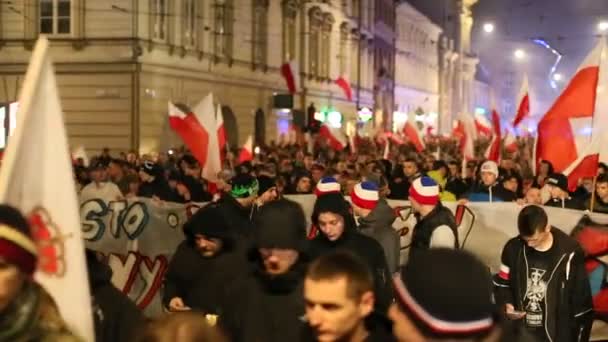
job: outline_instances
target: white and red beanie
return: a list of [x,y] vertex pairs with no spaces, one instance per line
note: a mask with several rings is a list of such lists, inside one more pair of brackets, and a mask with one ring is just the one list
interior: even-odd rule
[[323,177],[319,182],[316,187],[314,192],[317,197],[325,194],[334,193],[340,193],[341,191],[341,187],[337,180],[333,177]]
[[425,176],[418,178],[414,180],[409,189],[409,198],[413,200],[422,205],[436,205],[439,201],[439,186],[432,178]]
[[354,188],[351,194],[351,200],[354,205],[360,208],[367,209],[371,210],[375,208],[379,200],[379,195],[378,186],[373,182],[366,181],[357,184]]
[[37,247],[30,234],[30,229],[29,224],[20,212],[14,208],[6,205],[0,205],[0,259],[9,264],[15,266],[25,274],[32,275],[36,268],[38,256]]

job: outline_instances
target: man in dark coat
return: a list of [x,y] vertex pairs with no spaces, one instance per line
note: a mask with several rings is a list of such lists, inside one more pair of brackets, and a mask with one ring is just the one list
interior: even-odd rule
[[350,204],[344,200],[343,195],[330,193],[317,198],[313,209],[312,222],[321,231],[311,242],[311,254],[316,257],[338,249],[343,249],[360,256],[370,269],[374,278],[374,285],[376,300],[376,310],[385,313],[392,298],[392,290],[390,284],[390,274],[383,250],[379,243],[373,239],[358,232]]
[[546,179],[545,183],[548,187],[550,191],[550,199],[543,205],[547,206],[570,209],[579,210],[585,210],[584,203],[570,196],[568,188],[568,179],[565,175],[561,174],[552,174]]
[[227,333],[233,342],[261,341],[268,342],[298,341],[302,327],[301,318],[304,314],[304,303],[302,295],[302,285],[306,267],[306,221],[301,205],[283,198],[269,203],[260,208],[254,223],[255,229],[252,238],[253,245],[249,254],[250,265],[246,273],[228,289],[220,318],[220,325]]
[[178,247],[170,262],[164,283],[163,304],[170,311],[181,311],[194,310],[209,314],[219,314],[225,286],[244,273],[245,255],[240,250],[232,235],[233,233],[227,225],[226,221],[217,205],[212,203],[198,210],[191,219],[184,224],[184,233],[186,238]]
[[249,174],[242,173],[235,176],[231,181],[231,189],[230,193],[223,194],[218,203],[223,216],[229,228],[238,236],[242,236],[246,237],[251,235],[252,231],[252,221],[254,214],[254,204],[257,198],[259,189],[259,184],[257,179]]
[[93,308],[96,342],[128,342],[137,336],[144,325],[144,317],[139,308],[123,293],[119,290],[111,283],[112,271],[108,265],[100,261],[99,257],[93,250],[86,249],[86,257],[91,294],[93,301],[92,310]]
[[170,201],[174,199],[173,194],[164,176],[164,170],[156,163],[149,161],[144,161],[139,170],[139,174],[141,181],[141,183],[137,194],[139,197],[154,198],[165,201]]

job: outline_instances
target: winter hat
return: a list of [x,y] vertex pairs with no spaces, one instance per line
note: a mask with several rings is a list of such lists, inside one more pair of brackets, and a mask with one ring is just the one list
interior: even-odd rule
[[163,173],[163,170],[159,165],[152,161],[144,161],[140,167],[140,171],[141,171],[153,177],[161,177]]
[[356,184],[351,194],[351,200],[353,204],[360,208],[372,210],[376,206],[379,200],[378,186],[376,183],[367,181]]
[[563,174],[556,173],[551,175],[550,175],[546,181],[546,185],[547,184],[558,187],[559,188],[566,192],[568,192],[568,178]]
[[261,194],[265,193],[267,191],[272,188],[276,186],[276,179],[265,175],[261,175],[257,177],[259,188],[258,193]]
[[320,214],[325,213],[333,213],[342,216],[347,224],[351,217],[354,223],[354,218],[352,214],[352,209],[350,205],[344,198],[342,194],[336,193],[330,193],[322,196],[317,197],[314,205],[312,217],[311,221],[314,225],[318,226],[318,218]]
[[231,182],[232,186],[231,195],[236,198],[246,198],[252,196],[257,196],[259,189],[259,184],[257,179],[249,174],[239,174],[233,178]]
[[486,172],[494,174],[497,178],[499,175],[499,171],[496,162],[489,160],[485,162],[484,162],[481,167],[480,172]]
[[325,194],[334,193],[340,193],[341,191],[341,187],[337,180],[333,177],[323,177],[319,182],[316,187],[314,192],[317,197]]
[[38,254],[36,245],[32,238],[30,231],[30,225],[23,215],[15,208],[5,205],[0,205],[0,258],[9,264],[14,265],[26,275],[32,275],[36,269]]
[[221,210],[217,204],[213,203],[200,208],[183,226],[183,230],[185,235],[189,242],[194,242],[195,234],[200,234],[210,238],[217,238],[223,240],[229,239],[231,235],[231,231],[226,219],[222,214]]
[[411,185],[409,189],[409,197],[414,200],[418,203],[422,205],[436,205],[439,201],[439,186],[432,178],[425,176],[416,179]]
[[281,199],[267,204],[261,207],[254,220],[254,231],[253,238],[255,246],[259,248],[268,248],[291,249],[296,250],[301,252],[306,250],[306,220],[304,212],[301,206],[296,202],[286,199]]
[[89,168],[90,172],[91,171],[99,170],[107,168],[107,164],[104,160],[100,159],[97,159],[93,162],[92,162]]
[[403,310],[412,320],[423,334],[437,338],[469,338],[481,336],[488,333],[494,326],[496,309],[493,299],[492,280],[489,270],[483,263],[470,253],[460,250],[438,248],[421,251],[407,263],[400,275],[394,275],[393,280],[397,301]]

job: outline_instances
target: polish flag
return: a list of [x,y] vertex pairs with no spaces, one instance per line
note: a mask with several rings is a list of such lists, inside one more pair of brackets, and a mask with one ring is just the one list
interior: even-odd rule
[[225,156],[224,152],[226,145],[227,142],[225,130],[223,116],[220,107],[220,110],[216,117],[217,119],[217,129],[218,143],[220,151],[222,162]]
[[459,116],[458,133],[460,133],[460,150],[463,156],[463,161],[468,160],[472,160],[475,158],[474,147],[474,142],[477,138],[477,131],[475,125],[475,121],[471,114],[467,114],[461,113]]
[[529,117],[530,106],[528,77],[524,73],[522,86],[518,95],[517,99],[518,109],[515,117],[513,123],[513,127],[516,128],[528,115]]
[[253,140],[251,135],[249,135],[247,140],[245,144],[241,150],[238,159],[239,163],[242,163],[253,160]]
[[343,76],[340,76],[335,82],[343,91],[348,101],[352,101],[352,90],[350,84],[347,79]]
[[[217,177],[222,168],[221,163],[219,143],[219,138],[217,134],[208,134],[208,142],[206,148],[207,156],[204,164],[201,164],[202,170],[202,177],[208,181],[215,183],[218,181]],[[217,114],[221,114],[221,107],[217,105],[217,113],[213,103],[213,95],[210,93],[194,107],[194,114],[203,129],[207,132],[217,132]]]
[[333,128],[326,124],[322,124],[319,131],[319,136],[327,139],[330,147],[336,151],[340,151],[344,149],[347,145],[348,141],[346,137],[343,132],[339,129]]
[[190,113],[186,113],[180,109],[171,102],[168,102],[169,125],[178,134],[184,143],[190,150],[201,166],[205,165],[207,158],[208,151],[209,135],[205,129],[201,125],[194,114]]
[[538,124],[538,135],[536,143],[536,161],[537,165],[541,160],[547,160],[552,163],[556,171],[569,175],[569,188],[574,190],[579,179],[583,177],[593,177],[597,174],[598,162],[606,159],[608,145],[604,133],[608,127],[608,99],[606,92],[607,63],[604,48],[603,38],[586,58],[566,88],[553,105]]
[[299,67],[296,61],[292,60],[291,62],[285,63],[281,66],[281,74],[285,80],[288,88],[291,94],[296,94],[300,89]]
[[413,143],[417,151],[420,152],[424,151],[425,145],[421,132],[418,130],[416,122],[413,115],[409,115],[408,119],[402,129],[404,135],[408,138],[411,143]]
[[516,137],[510,132],[507,132],[507,135],[505,136],[503,144],[504,144],[505,150],[512,153],[517,151],[518,150],[518,146]]
[[387,141],[384,148],[383,157],[384,160],[388,160],[389,159],[390,151],[390,141]]
[[492,123],[490,123],[484,115],[479,114],[475,116],[475,127],[477,131],[478,136],[483,136],[488,137],[492,136],[493,132],[493,128]]
[[486,151],[484,156],[487,160],[491,160],[498,163],[500,160],[501,144],[502,140],[501,139],[501,135],[500,118],[495,108],[492,112],[492,117],[493,135],[492,140]]
[[75,161],[80,158],[82,158],[84,166],[87,167],[89,166],[89,159],[85,149],[84,146],[80,145],[73,151],[72,155],[72,159]]

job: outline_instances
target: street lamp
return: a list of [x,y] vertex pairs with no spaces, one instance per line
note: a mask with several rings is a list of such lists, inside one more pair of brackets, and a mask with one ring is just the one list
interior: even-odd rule
[[514,55],[516,59],[523,59],[525,56],[525,51],[521,49],[517,49],[516,51],[515,49]]
[[488,23],[490,22],[483,24],[483,30],[487,33],[491,33],[494,31],[494,27],[495,28],[493,23]]
[[554,73],[556,74],[553,74],[553,80],[557,82],[560,82],[563,78],[562,74],[558,73]]
[[607,31],[608,29],[608,21],[603,21],[598,24],[598,29],[603,32]]

